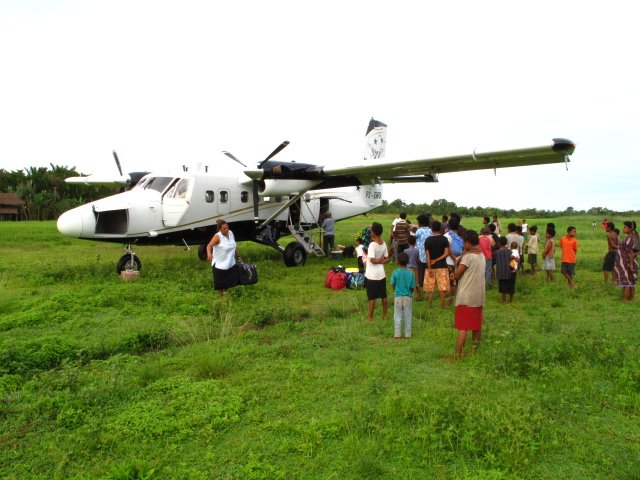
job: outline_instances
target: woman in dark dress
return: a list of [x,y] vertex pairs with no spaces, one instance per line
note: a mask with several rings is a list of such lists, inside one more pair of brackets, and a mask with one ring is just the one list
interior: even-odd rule
[[233,234],[230,230],[226,221],[218,219],[218,231],[207,246],[207,260],[212,262],[214,289],[218,291],[220,298],[226,290],[239,285],[239,274],[236,265],[236,257],[239,262],[242,262]]
[[636,223],[631,221],[626,221],[623,225],[623,232],[628,235],[623,241],[619,243],[614,266],[613,276],[619,287],[623,288],[623,302],[632,301],[634,297],[635,286],[638,280],[638,263],[637,256],[639,252],[638,237],[636,230]]

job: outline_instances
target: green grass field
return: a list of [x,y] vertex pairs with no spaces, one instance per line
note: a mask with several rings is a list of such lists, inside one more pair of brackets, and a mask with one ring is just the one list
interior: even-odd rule
[[[69,239],[58,234],[54,222],[0,222],[0,477],[8,479],[428,479],[640,479],[640,331],[638,302],[622,303],[620,289],[604,285],[601,268],[607,234],[591,228],[592,217],[554,218],[560,235],[570,223],[578,228],[577,290],[570,290],[557,268],[555,284],[545,284],[544,273],[518,278],[514,303],[502,305],[496,288],[489,289],[481,345],[477,354],[455,362],[441,358],[454,350],[453,308],[429,310],[426,302],[414,302],[413,339],[393,342],[393,316],[383,322],[378,305],[375,322],[365,323],[367,303],[364,291],[333,291],[323,288],[328,266],[356,266],[356,261],[309,257],[304,268],[286,268],[280,255],[270,248],[248,243],[239,244],[244,260],[258,265],[259,284],[235,288],[221,301],[212,287],[210,266],[198,259],[197,251],[177,247],[139,247],[143,267],[139,280],[123,281],[115,272],[115,263],[123,252],[115,245]],[[355,232],[375,220],[385,225],[385,238],[394,215],[371,215],[337,223],[337,243],[350,246]],[[466,228],[479,228],[480,217],[462,221]],[[543,232],[548,219],[528,220]],[[388,277],[396,265],[386,264]],[[612,218],[620,226],[625,218]]]

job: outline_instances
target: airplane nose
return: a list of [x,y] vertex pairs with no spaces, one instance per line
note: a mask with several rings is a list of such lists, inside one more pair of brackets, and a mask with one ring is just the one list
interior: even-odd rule
[[60,233],[67,236],[78,238],[82,235],[83,227],[82,215],[78,211],[74,209],[64,213],[60,216],[57,222],[57,227]]

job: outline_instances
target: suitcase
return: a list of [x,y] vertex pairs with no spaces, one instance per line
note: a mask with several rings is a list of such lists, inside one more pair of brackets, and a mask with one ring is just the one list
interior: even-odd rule
[[248,263],[237,263],[236,265],[238,269],[239,277],[239,285],[246,285],[257,284],[258,280],[256,265]]

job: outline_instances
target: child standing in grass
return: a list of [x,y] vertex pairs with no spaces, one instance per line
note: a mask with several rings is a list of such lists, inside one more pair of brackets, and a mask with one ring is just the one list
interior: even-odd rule
[[512,273],[517,273],[518,267],[519,267],[520,259],[519,248],[517,242],[511,242],[510,246],[512,255],[512,260],[510,264],[512,268]]
[[576,257],[576,253],[578,249],[578,243],[576,238],[576,227],[570,226],[567,230],[567,235],[561,238],[559,245],[562,250],[562,255],[561,272],[567,280],[570,288],[574,290],[577,286],[573,280],[573,276],[575,275]]
[[468,331],[472,331],[472,349],[470,353],[476,350],[481,336],[483,308],[486,302],[485,289],[485,274],[486,260],[479,247],[479,236],[474,230],[467,230],[464,237],[464,251],[457,261],[458,265],[455,272],[455,277],[458,282],[454,327],[458,332],[455,358],[459,358],[462,354],[468,335]]
[[409,260],[407,266],[414,274],[416,280],[415,291],[417,294],[419,301],[422,297],[422,292],[418,285],[418,277],[419,273],[418,265],[420,261],[419,252],[416,246],[416,236],[410,235],[408,241],[409,248],[405,252],[408,256]]
[[494,256],[496,260],[496,277],[499,283],[499,291],[502,295],[502,303],[506,303],[506,295],[510,294],[510,302],[512,302],[515,291],[515,286],[516,274],[510,264],[514,257],[512,251],[507,248],[507,237],[500,237],[499,239],[500,249],[494,252]]
[[387,313],[388,303],[386,289],[386,275],[383,264],[389,262],[389,256],[386,243],[381,238],[384,229],[380,223],[374,222],[371,227],[371,230],[373,239],[368,247],[365,277],[365,285],[369,302],[369,311],[367,321],[372,321],[376,298],[382,300],[383,318],[387,318]]
[[[491,278],[493,262],[493,240],[491,236],[491,232],[489,227],[483,227],[481,231],[480,242],[479,246],[485,258],[485,281],[487,288],[491,282]],[[485,221],[488,222],[488,217],[485,217]]]
[[411,338],[412,300],[412,294],[416,284],[415,273],[407,267],[409,260],[409,255],[405,252],[398,254],[397,260],[400,267],[393,272],[390,282],[395,292],[394,305],[394,321],[395,325],[394,336],[395,339],[401,339],[402,323],[404,318],[404,335],[406,339]]
[[527,240],[527,261],[530,265],[531,269],[531,274],[535,274],[536,272],[537,257],[538,251],[538,245],[537,226],[533,225],[529,229],[530,234]]
[[546,231],[546,240],[544,249],[542,255],[543,260],[543,264],[542,269],[547,272],[546,282],[553,282],[553,271],[555,268],[555,242],[554,238],[556,233],[554,228],[548,227]]
[[364,273],[365,269],[365,265],[367,260],[367,256],[365,246],[364,248],[363,242],[361,238],[355,240],[356,242],[356,252],[358,265],[358,269],[360,273]]

